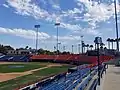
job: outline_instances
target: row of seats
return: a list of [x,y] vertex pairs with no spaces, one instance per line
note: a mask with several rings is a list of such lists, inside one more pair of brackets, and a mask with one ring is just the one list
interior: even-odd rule
[[21,61],[26,62],[30,60],[30,57],[26,55],[4,55],[0,56],[0,61],[15,61],[15,62],[19,61],[20,62]]
[[[96,89],[98,82],[98,78],[99,77],[95,78],[90,87],[89,90],[96,90]],[[102,66],[101,64],[100,71],[100,77],[101,79],[104,72],[105,71],[106,73],[106,68],[107,70],[106,65],[107,64],[103,64]]]
[[[71,90],[75,89],[75,88],[78,84],[83,83],[77,88],[81,88],[81,87],[83,88],[79,90],[83,90],[83,89],[86,85],[91,79],[94,74],[96,73],[95,68],[96,70],[96,67],[88,68],[90,67],[86,68],[84,68],[88,66],[86,65],[82,65],[77,67],[77,71],[72,72],[63,74],[60,74],[54,77],[55,78],[50,78],[47,80],[43,82],[40,82],[39,84],[39,82],[23,88],[19,90]],[[93,70],[90,76],[89,73],[90,75],[90,70]],[[82,80],[85,79],[85,81]]]
[[[69,55],[34,55],[31,57],[32,61],[53,61],[51,60],[58,62],[56,61],[61,62],[72,62],[70,61],[76,62],[74,61],[78,62],[82,62],[95,63],[97,62],[97,56],[90,56],[82,55],[74,54],[76,55],[72,54],[67,54]],[[107,56],[103,55],[105,56],[100,56],[100,59],[101,63],[105,61],[107,61],[111,59],[113,59],[113,57],[111,56]]]

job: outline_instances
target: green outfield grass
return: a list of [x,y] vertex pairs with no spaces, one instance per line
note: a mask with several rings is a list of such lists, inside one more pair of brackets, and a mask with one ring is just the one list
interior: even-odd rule
[[[60,73],[64,72],[68,70],[68,68],[72,67],[74,66],[68,65],[64,65],[62,66],[55,66],[48,68],[40,70],[33,72],[33,74],[26,75],[21,77],[19,77],[15,79],[10,80],[3,82],[0,83],[0,90],[12,90],[18,87],[19,86],[26,84],[30,82],[33,82],[39,80],[48,76]],[[44,65],[46,65],[45,63]]]
[[28,71],[33,69],[42,68],[40,67],[45,67],[45,65],[35,64],[36,63],[31,64],[30,62],[30,64],[28,63],[26,64],[4,64],[0,65],[0,73],[5,73],[18,72],[23,72]]
[[34,72],[35,75],[46,76],[54,74],[58,74],[58,73],[67,71],[69,67],[70,68],[73,66],[67,66],[63,65],[65,66],[55,66],[48,68],[47,68],[43,70],[39,70]]

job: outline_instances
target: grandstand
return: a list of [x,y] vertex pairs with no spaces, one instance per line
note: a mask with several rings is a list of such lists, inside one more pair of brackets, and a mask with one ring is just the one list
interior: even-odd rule
[[[46,62],[50,61],[48,62],[53,62],[66,63],[81,64],[86,63],[90,63],[88,64],[92,63],[96,63],[97,61],[97,56],[93,56],[81,55],[77,54],[75,55],[71,54],[69,55],[35,55],[31,57],[31,61],[36,62],[34,61],[38,62],[42,61]],[[114,58],[114,56],[109,56],[103,55],[105,56],[100,56],[100,60],[102,62],[100,63],[105,62],[109,60]]]
[[[85,89],[88,85],[92,79],[92,78],[96,76],[97,72],[97,68],[96,66],[92,67],[89,65],[80,65],[82,66],[77,66],[76,71],[72,72],[68,72],[56,75],[47,79],[47,80],[35,83],[20,89],[21,90],[85,90]],[[103,73],[103,72],[105,68],[104,69],[104,65],[102,66],[101,67],[101,77]],[[95,87],[94,88],[95,88],[97,84],[93,86]],[[88,89],[91,90],[96,90],[94,89]],[[92,88],[94,87],[90,87]]]
[[[56,74],[47,77],[42,80],[38,81],[25,85],[21,86],[15,90],[19,90],[52,90],[86,90],[88,88],[92,88],[87,90],[94,90],[95,87],[96,89],[98,79],[97,74],[98,74],[97,69],[98,71],[97,62],[97,56],[89,56],[84,54],[84,55],[79,54],[75,54],[57,55],[48,55],[44,54],[36,55],[2,55],[4,54],[0,55],[0,62],[47,62],[63,64],[72,64],[77,65],[77,66],[73,68],[69,68],[67,72],[64,72],[56,75]],[[114,58],[114,56],[112,55],[100,55],[100,60],[101,68],[100,67],[101,75],[102,77],[102,74],[105,70],[105,64],[104,66],[103,62],[106,62]],[[92,83],[91,86],[89,86],[89,83]],[[84,65],[81,65],[82,64]]]
[[1,55],[0,58],[0,62],[6,62],[4,61],[13,62],[28,62],[30,60],[30,56],[28,55]]
[[[61,63],[73,64],[77,65],[77,66],[73,68],[69,68],[68,71],[63,73],[51,76],[41,81],[41,80],[25,86],[18,89],[23,90],[58,90],[83,90],[87,88],[89,83],[94,78],[92,77],[96,77],[97,73],[97,68],[99,68],[95,65],[97,65],[97,56],[91,56],[76,54],[68,54],[66,55],[0,55],[0,62],[51,62],[58,63],[63,64]],[[110,60],[114,58],[115,57],[111,56],[103,55],[105,56],[100,56],[101,68],[101,73],[103,73],[104,69],[104,65],[102,65],[102,63]],[[94,80],[98,80],[97,78]],[[93,86],[96,87],[96,85]],[[83,64],[85,65],[80,65]],[[90,89],[93,90],[95,89]],[[93,88],[92,86],[91,88]]]

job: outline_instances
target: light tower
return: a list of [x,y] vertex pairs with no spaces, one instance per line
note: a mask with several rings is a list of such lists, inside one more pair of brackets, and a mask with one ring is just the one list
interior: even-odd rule
[[55,23],[55,26],[57,26],[57,37],[56,42],[57,40],[56,44],[57,52],[58,55],[58,25],[59,27],[60,23]]
[[40,25],[36,25],[34,26],[36,29],[36,53],[37,55],[38,43],[38,31],[40,27]]
[[117,47],[117,51],[119,51],[119,41],[118,37],[119,39],[118,34],[118,27],[117,14],[117,9],[116,0],[114,0],[114,4],[115,12],[115,16],[116,28],[116,37],[117,43],[116,41]]
[[83,34],[81,37],[81,45],[82,55],[83,53],[83,42],[84,44],[83,38]]

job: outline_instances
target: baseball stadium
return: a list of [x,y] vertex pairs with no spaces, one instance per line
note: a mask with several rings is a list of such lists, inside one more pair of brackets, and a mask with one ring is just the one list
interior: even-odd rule
[[[17,89],[24,90],[38,90],[36,89],[43,90],[55,90],[59,89],[62,90],[66,88],[66,90],[71,90],[76,87],[79,83],[84,83],[79,86],[76,88],[82,88],[76,90],[84,90],[84,89],[91,79],[96,75],[97,71],[97,66],[96,68],[97,62],[97,56],[88,56],[87,54],[81,55],[83,54],[79,54],[57,55],[35,55],[31,55],[27,54],[29,55],[1,55],[0,58],[0,69],[1,67],[0,74],[0,90],[19,90]],[[100,62],[102,63],[110,60],[114,58],[114,56],[106,55],[102,56],[100,56]],[[85,79],[85,81],[83,82],[80,80]],[[57,84],[57,88],[56,86]]]
[[119,27],[120,23],[120,0],[0,0],[0,90],[120,90],[120,43]]

